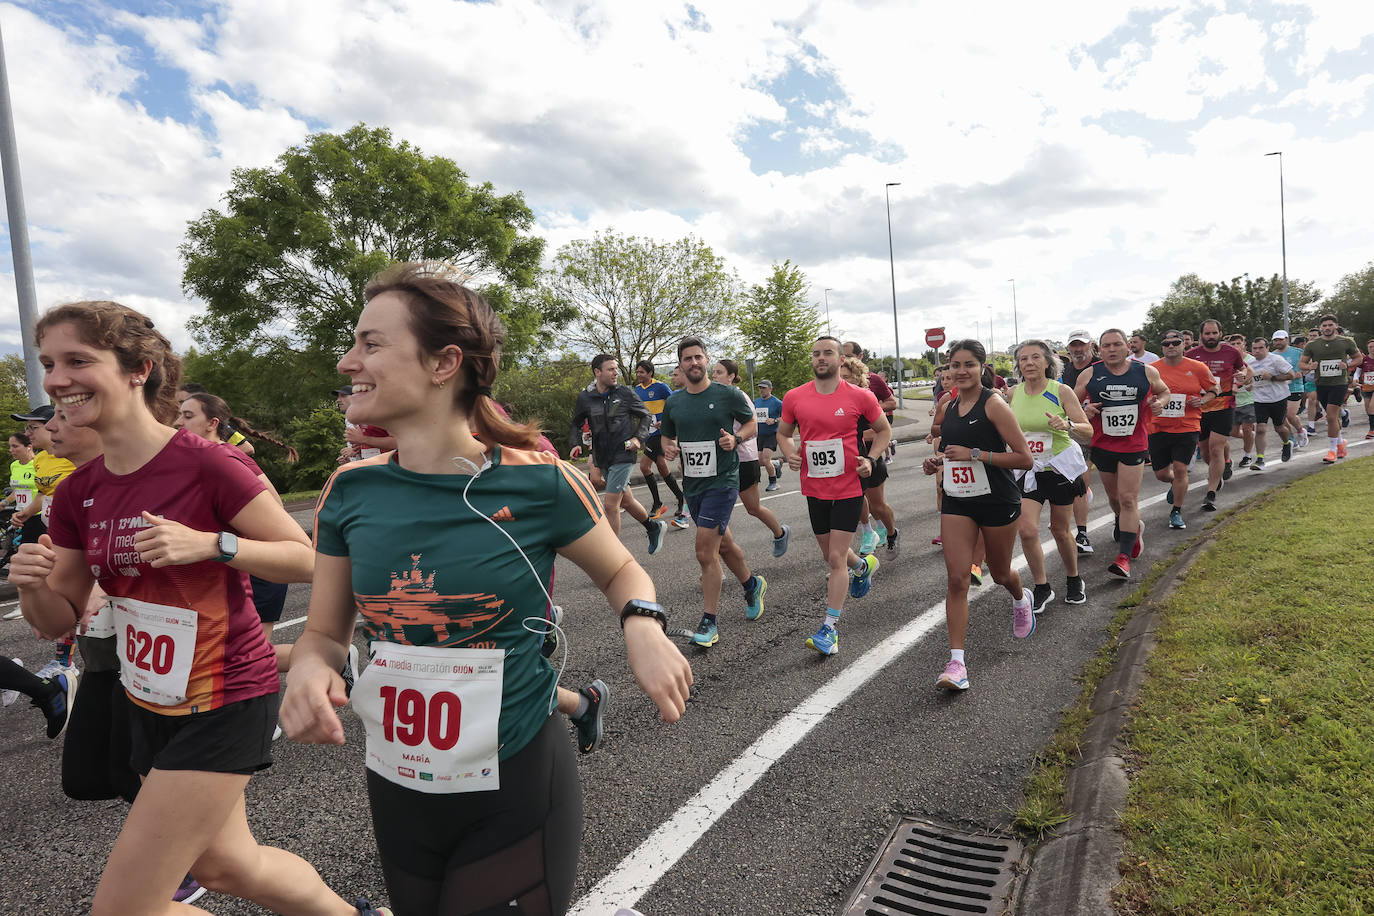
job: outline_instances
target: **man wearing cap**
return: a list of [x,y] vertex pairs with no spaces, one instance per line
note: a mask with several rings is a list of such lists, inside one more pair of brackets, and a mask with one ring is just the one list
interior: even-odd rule
[[[1070,332],[1068,344],[1070,359],[1066,361],[1060,381],[1071,389],[1075,387],[1079,376],[1094,362],[1096,354],[1096,340],[1085,328]],[[1075,539],[1080,556],[1094,553],[1087,532],[1088,517],[1091,504],[1091,484],[1090,471],[1092,466],[1090,450],[1086,444],[1078,443],[1089,469],[1081,477],[1085,486],[1084,495],[1075,498],[1073,508],[1077,533]]]
[[1256,417],[1256,458],[1250,466],[1252,471],[1261,471],[1265,468],[1266,424],[1272,423],[1282,442],[1281,460],[1287,462],[1292,456],[1291,428],[1287,422],[1287,400],[1289,392],[1288,382],[1300,374],[1284,357],[1270,350],[1264,338],[1256,337],[1251,343],[1251,352],[1254,361],[1250,365],[1254,378],[1254,409]]
[[773,394],[773,386],[770,380],[762,379],[757,384],[759,395],[753,402],[755,417],[758,425],[757,442],[761,466],[766,470],[768,481],[765,492],[778,490],[778,478],[781,474],[782,462],[778,459],[776,465],[773,453],[778,449],[777,438],[777,428],[781,415],[782,401]]

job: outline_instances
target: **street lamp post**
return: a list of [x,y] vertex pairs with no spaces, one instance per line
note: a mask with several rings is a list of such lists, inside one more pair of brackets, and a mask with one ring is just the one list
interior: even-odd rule
[[825,301],[826,317],[826,326],[827,334],[832,334],[830,316],[828,301],[828,294],[831,290],[830,288],[826,288],[823,292]]
[[893,249],[890,208],[890,188],[894,186],[900,186],[901,182],[888,182],[885,186],[885,194],[889,242],[890,268],[894,322],[894,341],[896,357],[897,388],[899,407],[904,407],[904,377],[903,364],[901,360],[895,282],[895,258]]
[[1019,324],[1017,312],[1016,292],[1015,281],[1013,277],[1008,281],[1012,284],[1013,298],[1013,312],[1014,336],[1013,347],[1020,343],[1021,339],[1019,336]]
[[0,164],[3,168],[3,182],[6,201],[22,341],[25,360],[29,404],[31,408],[49,403],[42,386],[44,374],[34,343],[33,329],[36,323],[36,296],[13,117],[2,42],[0,38]]
[[1265,154],[1265,156],[1278,156],[1280,177],[1281,234],[1281,243],[1283,278],[1282,299],[1283,327],[1286,332],[1290,331],[1288,283],[1286,272],[1286,223],[1284,211],[1284,192],[1282,150]]
[[995,350],[995,338],[993,324],[993,311],[991,306],[989,306],[989,334],[988,351],[989,357],[991,360],[991,355]]

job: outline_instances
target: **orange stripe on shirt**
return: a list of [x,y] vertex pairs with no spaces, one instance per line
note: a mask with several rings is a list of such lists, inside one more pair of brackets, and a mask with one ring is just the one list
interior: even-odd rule
[[317,501],[312,530],[313,543],[318,544],[318,515],[320,507],[323,506],[336,480],[344,473],[364,467],[374,467],[387,464],[391,459],[392,452],[387,452],[380,455],[357,461],[351,462],[338,468],[331,476],[321,491]]

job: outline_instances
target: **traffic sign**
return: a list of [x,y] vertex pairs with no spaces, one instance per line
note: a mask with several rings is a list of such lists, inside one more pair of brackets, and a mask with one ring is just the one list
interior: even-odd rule
[[925,341],[928,347],[936,350],[945,343],[946,339],[945,331],[943,327],[927,329],[925,333]]

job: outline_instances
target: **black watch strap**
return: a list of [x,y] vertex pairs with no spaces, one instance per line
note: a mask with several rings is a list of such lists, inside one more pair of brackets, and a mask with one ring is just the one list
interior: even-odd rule
[[659,604],[638,599],[631,599],[624,607],[620,614],[620,624],[623,630],[626,619],[631,616],[643,616],[655,618],[666,633],[668,620],[665,610]]

